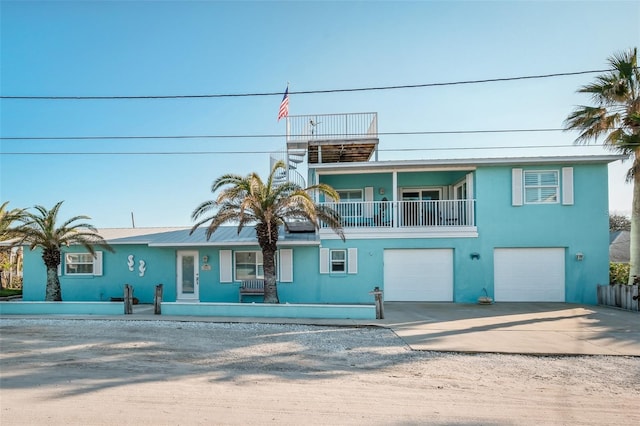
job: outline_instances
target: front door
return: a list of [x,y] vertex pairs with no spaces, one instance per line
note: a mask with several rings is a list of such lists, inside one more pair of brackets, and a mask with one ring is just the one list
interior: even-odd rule
[[178,251],[177,256],[177,299],[180,301],[199,301],[199,266],[198,251]]

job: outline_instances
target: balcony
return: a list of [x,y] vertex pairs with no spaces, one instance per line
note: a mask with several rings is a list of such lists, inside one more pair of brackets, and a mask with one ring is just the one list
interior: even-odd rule
[[[342,219],[343,228],[347,231],[354,229],[373,230],[393,229],[398,230],[399,228],[415,230],[418,228],[426,231],[430,230],[465,229],[475,228],[475,200],[427,200],[423,201],[381,201],[359,202],[330,202],[321,204],[330,207],[338,212]],[[327,224],[323,224],[322,228],[327,228]]]
[[304,152],[308,153],[308,164],[328,163],[361,162],[369,161],[377,149],[378,142],[377,113],[353,113],[349,114],[326,114],[287,116],[287,150],[291,153]]

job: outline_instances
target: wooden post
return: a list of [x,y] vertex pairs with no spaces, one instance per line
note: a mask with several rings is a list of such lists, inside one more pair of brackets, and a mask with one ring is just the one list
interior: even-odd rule
[[373,291],[372,291],[368,294],[373,294],[375,299],[376,313],[376,319],[384,319],[383,293],[380,289],[376,286]]
[[134,313],[133,312],[133,288],[130,284],[125,284],[124,289],[124,313],[125,315]]
[[154,314],[159,315],[161,314],[161,306],[163,295],[163,284],[159,284],[155,287],[154,308]]

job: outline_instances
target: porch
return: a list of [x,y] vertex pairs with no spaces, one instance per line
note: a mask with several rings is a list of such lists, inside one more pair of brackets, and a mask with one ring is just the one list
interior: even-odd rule
[[[347,202],[327,202],[319,204],[333,209],[340,214],[342,225],[345,229],[426,228],[434,229],[475,228],[475,200],[471,199],[461,200],[422,200],[400,201],[369,201]],[[322,227],[326,229],[327,225],[323,223]]]

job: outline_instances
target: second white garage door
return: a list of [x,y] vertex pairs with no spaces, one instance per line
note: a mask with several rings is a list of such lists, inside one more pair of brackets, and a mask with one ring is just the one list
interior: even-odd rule
[[503,301],[520,302],[565,302],[565,248],[505,248],[494,250],[494,282],[495,298],[497,302]]
[[453,249],[386,249],[384,253],[384,300],[389,301],[453,301]]

